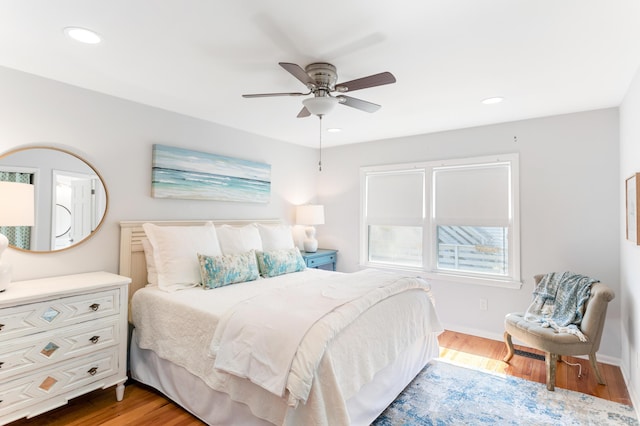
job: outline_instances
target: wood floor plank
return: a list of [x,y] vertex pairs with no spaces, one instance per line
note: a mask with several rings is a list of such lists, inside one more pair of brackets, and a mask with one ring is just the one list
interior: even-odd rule
[[[36,425],[41,426],[127,426],[153,426],[157,425],[178,426],[204,426],[202,422],[155,390],[131,380],[127,385],[124,401],[116,402],[114,388],[98,390],[71,400],[67,405],[31,419],[22,419],[10,424],[10,426]],[[545,366],[544,361],[517,355],[508,363],[502,361],[507,352],[504,342],[450,331],[446,331],[439,336],[441,358],[468,365],[545,384]],[[631,405],[631,401],[619,367],[600,363],[600,370],[607,384],[599,386],[587,360],[567,357],[568,362],[582,364],[582,377],[577,378],[577,368],[558,363],[557,387],[589,394],[620,403]],[[515,345],[515,348],[537,354],[542,352]]]

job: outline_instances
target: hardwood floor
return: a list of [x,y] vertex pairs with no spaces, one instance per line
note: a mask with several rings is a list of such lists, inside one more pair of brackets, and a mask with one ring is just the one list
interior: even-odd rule
[[[10,424],[10,426],[35,425],[42,426],[71,426],[90,425],[95,426],[150,425],[180,426],[205,425],[203,423],[154,390],[135,382],[130,382],[126,388],[124,401],[115,402],[115,388],[99,390],[71,400],[69,404],[31,419],[22,419]],[[541,383],[545,383],[545,368],[544,361],[516,355],[508,365],[500,360],[506,355],[505,344],[501,342],[449,331],[446,331],[439,336],[441,357],[459,363],[519,377]],[[616,402],[630,405],[631,403],[620,368],[606,364],[599,364],[607,385],[598,385],[587,360],[566,357],[568,362],[582,364],[582,377],[577,377],[578,368],[559,363],[557,367],[557,387],[585,393]],[[515,345],[516,349],[525,349],[530,352],[541,354],[537,351]]]
[[[515,355],[508,364],[501,361],[507,353],[505,345],[502,341],[491,340],[454,332],[445,331],[439,338],[441,357],[455,362],[522,378],[541,383],[546,383],[545,360],[538,360],[523,356]],[[605,399],[628,405],[632,405],[620,367],[607,364],[599,363],[600,370],[607,385],[599,385],[587,359],[568,357],[563,357],[567,362],[580,364],[582,372],[578,379],[578,367],[568,365],[562,362],[557,363],[556,380],[556,387],[575,391],[596,396]],[[544,356],[543,352],[517,345],[513,345],[516,350],[524,350],[528,352]]]

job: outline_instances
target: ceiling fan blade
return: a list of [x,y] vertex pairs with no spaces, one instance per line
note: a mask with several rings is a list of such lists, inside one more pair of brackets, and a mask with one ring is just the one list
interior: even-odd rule
[[290,93],[275,93],[253,94],[243,94],[242,97],[247,98],[271,97],[278,96],[302,96],[310,94],[311,93],[301,93],[294,92]]
[[339,95],[341,96],[336,96],[339,100],[341,104],[361,110],[367,112],[372,113],[376,111],[381,108],[381,105],[375,104],[370,102],[355,98],[343,95]]
[[280,62],[279,65],[289,72],[300,81],[307,86],[311,85],[315,87],[315,81],[307,74],[305,70],[298,65],[293,63]]
[[310,111],[305,107],[303,107],[301,111],[298,113],[297,118],[303,118],[307,117],[311,115]]
[[388,84],[395,83],[396,81],[395,77],[389,72],[383,72],[381,73],[357,79],[342,83],[337,84],[335,87],[336,90],[342,92],[352,91],[372,87]]

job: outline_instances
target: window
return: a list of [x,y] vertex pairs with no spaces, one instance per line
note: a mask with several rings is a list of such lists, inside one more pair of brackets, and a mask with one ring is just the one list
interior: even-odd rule
[[448,279],[462,279],[498,285],[519,285],[519,233],[517,207],[518,203],[518,161],[517,153],[489,158],[474,158],[399,165],[368,167],[361,169],[361,263],[367,266],[387,268],[416,270]]
[[368,261],[381,264],[398,265],[413,267],[422,267],[423,251],[423,228],[425,212],[425,170],[395,170],[390,172],[383,171],[370,173],[366,176],[367,198],[366,204],[368,253]]

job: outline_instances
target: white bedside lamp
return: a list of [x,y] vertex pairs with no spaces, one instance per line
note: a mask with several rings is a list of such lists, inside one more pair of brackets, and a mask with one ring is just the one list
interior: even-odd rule
[[306,225],[305,232],[306,236],[303,243],[305,252],[314,253],[317,251],[318,246],[318,242],[315,237],[316,231],[314,225],[324,224],[324,207],[321,205],[302,205],[297,207],[296,214],[296,223],[300,225]]
[[[30,184],[10,182],[0,182],[0,226],[34,226],[34,186]],[[8,240],[6,236],[0,233],[0,292],[5,291],[11,280],[11,265],[2,261],[2,254],[8,246]]]

